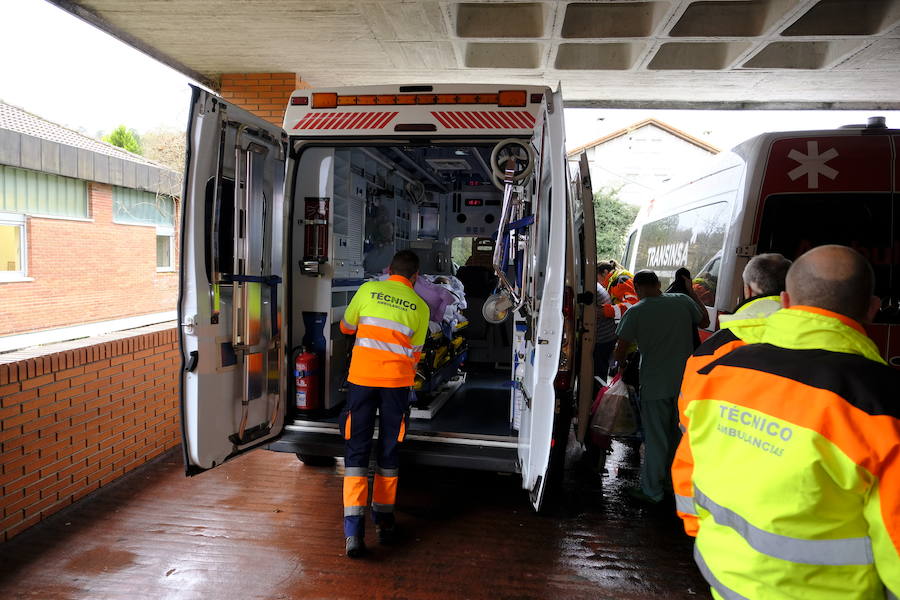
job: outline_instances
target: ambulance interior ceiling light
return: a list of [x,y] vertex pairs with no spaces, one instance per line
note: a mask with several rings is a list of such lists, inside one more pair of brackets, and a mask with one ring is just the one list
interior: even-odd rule
[[[494,94],[392,94],[370,95],[341,95],[331,92],[320,92],[312,93],[311,108],[316,109],[332,109],[341,106],[375,106],[398,105],[464,105],[485,104],[496,105],[500,107],[523,107],[527,105],[528,96],[526,90],[504,90]],[[307,98],[302,96],[295,96],[291,98],[291,105],[305,105],[309,103]],[[539,94],[532,94],[531,98],[532,102],[540,102],[543,96]]]

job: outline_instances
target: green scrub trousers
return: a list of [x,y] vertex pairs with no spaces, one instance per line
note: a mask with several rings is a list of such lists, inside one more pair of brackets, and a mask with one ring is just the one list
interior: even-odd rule
[[640,401],[641,418],[644,434],[644,458],[641,468],[640,479],[641,491],[656,502],[662,500],[666,490],[672,489],[670,468],[681,436],[678,426],[677,404],[675,397],[651,399],[645,399],[642,394]]

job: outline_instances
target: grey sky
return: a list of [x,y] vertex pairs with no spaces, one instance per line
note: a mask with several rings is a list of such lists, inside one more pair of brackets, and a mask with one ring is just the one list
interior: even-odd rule
[[[5,0],[0,3],[0,22],[5,26],[0,44],[0,99],[50,120],[93,135],[111,130],[121,123],[142,133],[156,128],[185,129],[189,101],[188,78],[41,0]],[[725,149],[763,131],[833,128],[844,124],[862,122],[874,113],[887,116],[889,125],[900,128],[900,111],[875,113],[832,111],[695,111],[567,109],[567,147],[572,148],[651,116]]]

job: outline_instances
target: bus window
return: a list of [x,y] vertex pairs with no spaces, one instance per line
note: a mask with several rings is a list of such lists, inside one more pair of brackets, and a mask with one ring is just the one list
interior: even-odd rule
[[664,289],[672,282],[676,269],[686,266],[694,276],[694,288],[706,305],[713,306],[715,298],[721,254],[730,212],[728,202],[719,202],[684,211],[649,223],[642,227],[635,264],[635,270],[650,269],[656,272]]
[[[892,209],[891,193],[859,194],[836,193],[811,195],[803,194],[772,195],[765,200],[757,245],[757,253],[778,252],[793,260],[811,248],[826,244],[840,244],[854,248],[869,260],[874,269],[876,278],[875,294],[885,300],[891,296],[893,257]],[[877,316],[876,321],[893,320],[887,313]]]

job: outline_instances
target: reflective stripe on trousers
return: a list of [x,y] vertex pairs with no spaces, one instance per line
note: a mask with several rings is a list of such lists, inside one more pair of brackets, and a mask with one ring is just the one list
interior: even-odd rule
[[392,513],[396,499],[399,470],[395,468],[389,469],[378,467],[375,474],[372,505],[373,511],[383,513]]
[[797,563],[832,566],[871,565],[874,561],[870,537],[865,537],[824,540],[810,540],[775,534],[756,527],[736,512],[716,503],[694,486],[694,502],[709,512],[717,524],[731,528],[741,535],[748,544],[757,551],[774,558]]

